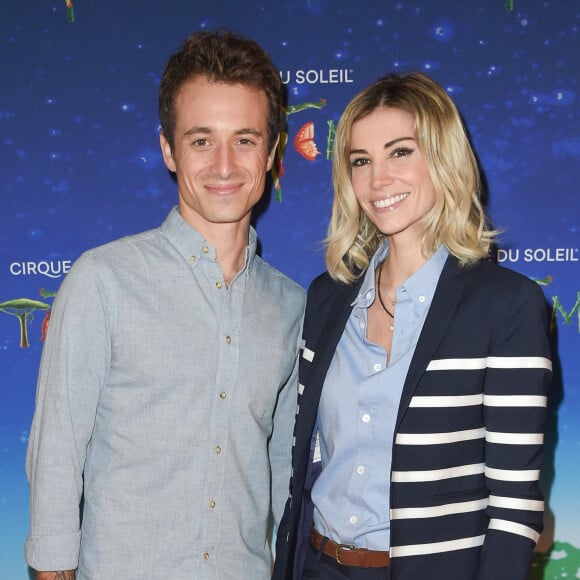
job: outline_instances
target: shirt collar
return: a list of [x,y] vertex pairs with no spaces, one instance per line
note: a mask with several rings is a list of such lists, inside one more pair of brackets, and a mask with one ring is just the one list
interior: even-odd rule
[[407,299],[427,305],[431,303],[440,276],[448,256],[448,251],[444,245],[441,245],[430,258],[397,289],[397,300]]
[[[448,256],[448,251],[445,246],[441,245],[430,258],[397,289],[397,300],[409,298],[414,301],[429,304],[433,297],[438,280]],[[375,284],[375,271],[380,262],[386,258],[389,249],[388,240],[385,240],[377,250],[373,256],[366,271],[357,296],[350,306],[357,307],[368,307],[374,301],[376,289]]]
[[[161,226],[161,229],[170,242],[185,259],[193,265],[197,264],[201,261],[216,261],[216,249],[210,244],[187,222],[180,215],[178,206],[174,206]],[[257,235],[255,229],[250,226],[248,244],[245,249],[245,261],[242,271],[249,272],[256,254],[257,244]]]
[[374,274],[377,267],[380,262],[385,259],[389,248],[388,242],[386,239],[377,250],[373,256],[365,273],[363,280],[356,298],[352,303],[351,306],[356,307],[368,307],[374,301],[375,293],[375,278]]

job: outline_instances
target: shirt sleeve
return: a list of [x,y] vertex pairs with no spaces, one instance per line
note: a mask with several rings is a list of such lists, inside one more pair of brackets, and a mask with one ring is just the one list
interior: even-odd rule
[[301,332],[301,323],[300,323],[293,370],[280,392],[274,415],[273,430],[269,445],[269,454],[271,470],[272,488],[272,509],[275,527],[279,526],[289,494],[289,488],[291,469],[292,442],[298,394],[298,357]]
[[544,502],[539,483],[547,402],[547,391],[551,378],[551,362],[546,330],[547,311],[543,292],[533,283],[529,281],[511,301],[491,346],[484,389],[484,412],[486,432],[485,465],[485,478],[489,493],[487,512],[489,523],[483,546],[478,580],[527,580],[532,553],[543,527]]
[[25,545],[25,554],[28,565],[37,570],[68,570],[77,568],[80,544],[80,505],[83,489],[83,471],[87,447],[93,427],[100,390],[106,379],[111,353],[109,325],[97,279],[98,264],[87,254],[80,258],[67,275],[55,299],[47,336],[42,355],[37,388],[36,405],[27,452],[26,469],[30,484],[30,532]]

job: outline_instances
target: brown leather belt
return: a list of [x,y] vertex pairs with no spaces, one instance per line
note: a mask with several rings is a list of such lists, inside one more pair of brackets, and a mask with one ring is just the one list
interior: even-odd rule
[[339,544],[323,536],[312,527],[310,538],[311,543],[314,547],[333,559],[338,563],[345,566],[354,566],[364,568],[381,568],[390,566],[390,557],[388,551],[375,551],[362,548],[356,548],[352,545],[346,544]]

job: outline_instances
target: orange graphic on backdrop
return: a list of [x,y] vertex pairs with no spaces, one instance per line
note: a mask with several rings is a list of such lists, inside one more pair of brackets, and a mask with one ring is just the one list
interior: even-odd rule
[[307,160],[311,161],[315,160],[317,155],[320,155],[314,140],[314,123],[311,121],[304,124],[299,130],[293,142],[294,147],[299,154]]
[[[275,162],[272,168],[272,176],[274,185],[276,192],[276,201],[281,202],[282,200],[282,189],[280,179],[285,173],[283,162],[286,147],[288,140],[288,135],[287,131],[282,131],[280,135],[280,141],[277,148]],[[290,105],[285,109],[286,118],[293,114],[300,112],[307,109],[322,109],[326,104],[326,99],[322,98],[316,102],[307,102],[295,105]]]

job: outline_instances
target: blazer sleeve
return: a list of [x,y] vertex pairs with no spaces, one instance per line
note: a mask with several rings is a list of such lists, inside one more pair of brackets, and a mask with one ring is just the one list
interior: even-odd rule
[[497,330],[491,340],[484,389],[484,418],[486,431],[485,454],[485,479],[489,492],[488,515],[490,519],[481,555],[478,580],[528,580],[532,553],[542,531],[544,503],[539,483],[547,402],[547,391],[551,378],[551,361],[546,329],[547,312],[544,295],[535,283],[524,278],[521,290],[506,298],[506,306],[498,317]]

